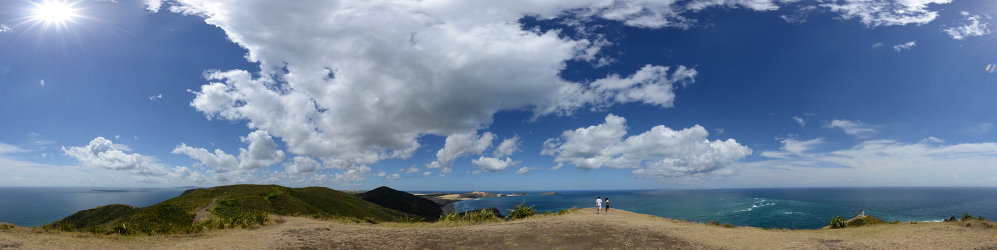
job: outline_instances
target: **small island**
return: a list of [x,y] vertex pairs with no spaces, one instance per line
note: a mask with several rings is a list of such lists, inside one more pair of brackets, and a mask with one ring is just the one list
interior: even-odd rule
[[549,196],[558,195],[558,193],[554,192],[543,192],[545,193],[541,193],[538,195]]

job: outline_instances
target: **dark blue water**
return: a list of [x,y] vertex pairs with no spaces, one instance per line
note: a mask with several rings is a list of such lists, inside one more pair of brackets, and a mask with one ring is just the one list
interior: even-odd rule
[[140,207],[149,206],[180,195],[186,188],[100,188],[44,187],[0,187],[0,221],[12,223],[21,226],[38,226],[59,220],[78,211],[110,204],[125,204]]
[[505,214],[517,204],[524,202],[540,211],[564,209],[574,207],[594,207],[596,196],[609,197],[612,207],[662,217],[701,222],[715,221],[737,225],[770,228],[813,229],[825,226],[832,217],[839,215],[849,219],[864,210],[867,214],[889,221],[938,221],[951,216],[961,217],[964,212],[974,216],[982,216],[991,220],[997,219],[997,188],[935,188],[812,188],[766,189],[696,190],[614,191],[565,191],[553,196],[540,196],[536,191],[520,197],[493,197],[459,202],[454,206],[458,212],[494,206]]

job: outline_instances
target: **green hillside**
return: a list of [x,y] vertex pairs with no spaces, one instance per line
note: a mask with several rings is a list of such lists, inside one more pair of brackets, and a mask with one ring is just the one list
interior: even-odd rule
[[[363,200],[355,196],[331,189],[322,187],[291,188],[274,185],[232,185],[201,189],[189,190],[182,195],[148,207],[138,208],[118,204],[104,206],[78,212],[48,226],[64,230],[130,234],[135,233],[158,234],[188,233],[211,229],[241,226],[246,227],[265,223],[269,214],[375,222],[380,221],[402,221],[421,218],[377,205]],[[205,210],[204,219],[194,222],[195,217],[199,210],[210,205],[215,200],[214,206]]]

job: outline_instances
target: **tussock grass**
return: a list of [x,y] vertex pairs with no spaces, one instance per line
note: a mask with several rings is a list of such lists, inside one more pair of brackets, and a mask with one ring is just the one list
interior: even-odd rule
[[515,208],[511,210],[508,216],[506,216],[506,220],[514,220],[527,218],[532,216],[536,214],[536,210],[534,208],[535,205],[531,206],[526,206],[525,201],[523,203],[517,204]]

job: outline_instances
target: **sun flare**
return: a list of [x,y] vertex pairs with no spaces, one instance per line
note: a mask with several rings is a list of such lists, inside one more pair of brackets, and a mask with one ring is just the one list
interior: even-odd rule
[[62,26],[67,22],[72,22],[74,18],[78,16],[76,9],[73,8],[73,3],[58,1],[45,1],[36,5],[31,18],[36,21],[41,22],[47,25],[52,25],[54,24]]

